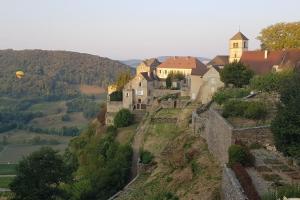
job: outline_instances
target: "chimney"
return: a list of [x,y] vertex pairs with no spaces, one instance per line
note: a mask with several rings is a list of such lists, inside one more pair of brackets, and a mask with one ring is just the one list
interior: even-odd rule
[[264,53],[264,59],[267,59],[268,57],[268,50],[265,50]]

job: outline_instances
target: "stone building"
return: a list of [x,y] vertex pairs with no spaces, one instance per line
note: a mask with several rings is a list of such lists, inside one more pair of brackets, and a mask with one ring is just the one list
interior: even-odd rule
[[156,77],[153,72],[142,72],[138,74],[130,81],[130,82],[126,84],[123,90],[123,107],[128,109],[132,111],[135,110],[145,110],[152,99],[152,93],[155,85],[155,81],[159,81]]

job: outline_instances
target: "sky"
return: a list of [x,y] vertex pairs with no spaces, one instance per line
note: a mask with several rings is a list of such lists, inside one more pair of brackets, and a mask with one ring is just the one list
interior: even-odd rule
[[27,49],[66,50],[92,54],[119,60],[130,59],[141,59],[160,56],[195,56],[212,58],[216,55],[228,54],[228,40],[240,29],[249,39],[249,49],[259,49],[259,42],[255,39],[259,34],[261,29],[278,22],[289,22],[300,21],[300,0],[176,0],[0,0],[0,49],[14,49],[18,50]]

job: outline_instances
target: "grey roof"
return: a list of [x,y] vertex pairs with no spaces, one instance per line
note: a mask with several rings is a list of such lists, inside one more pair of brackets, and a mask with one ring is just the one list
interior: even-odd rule
[[161,64],[156,58],[150,58],[152,59],[147,59],[142,62],[147,66],[152,67],[156,67]]
[[229,63],[229,56],[223,55],[219,55],[217,56],[208,63],[207,62],[207,66],[211,65],[215,67],[216,66],[224,66]]
[[235,34],[231,39],[232,40],[249,40],[243,33],[239,32]]

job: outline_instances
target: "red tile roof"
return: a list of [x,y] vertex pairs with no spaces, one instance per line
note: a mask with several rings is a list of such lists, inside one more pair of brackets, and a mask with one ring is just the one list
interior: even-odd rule
[[184,69],[192,69],[192,74],[195,75],[203,75],[207,70],[207,68],[205,64],[204,64],[196,58],[194,57],[186,56],[188,57],[178,56],[174,56],[176,57],[171,57],[157,67],[158,68],[165,68]]
[[257,74],[264,74],[268,73],[272,71],[274,65],[278,65],[280,69],[289,67],[291,68],[295,68],[298,62],[300,62],[300,49],[290,49],[288,50],[278,51],[274,51],[268,52],[267,57],[266,59],[265,56],[265,52],[263,51],[247,51],[243,53],[240,61],[246,65]]

